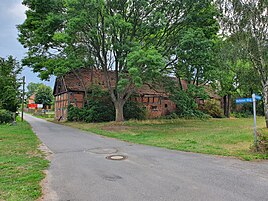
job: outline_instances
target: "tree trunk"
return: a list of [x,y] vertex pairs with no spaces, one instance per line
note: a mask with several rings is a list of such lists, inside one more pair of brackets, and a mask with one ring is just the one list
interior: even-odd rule
[[229,118],[230,118],[231,108],[231,94],[228,94],[227,97],[227,108],[226,117]]
[[231,95],[229,94],[224,96],[224,101],[223,99],[224,103],[224,107],[223,105],[224,109],[224,116],[228,118],[230,118],[231,103]]
[[263,88],[263,96],[264,110],[266,124],[266,128],[268,128],[268,82]]
[[224,115],[226,118],[226,112],[227,114],[226,110],[227,106],[226,108],[227,102],[227,98],[226,97],[228,96],[224,95],[223,99],[223,103]]
[[124,121],[124,117],[123,112],[124,103],[120,101],[116,101],[118,102],[114,103],[116,112],[116,117],[115,121],[118,122],[122,122]]

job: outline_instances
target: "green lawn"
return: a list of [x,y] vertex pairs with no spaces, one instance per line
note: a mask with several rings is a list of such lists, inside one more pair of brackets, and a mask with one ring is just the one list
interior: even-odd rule
[[[253,143],[253,119],[246,119],[243,118],[239,119],[218,119],[196,120],[186,120],[182,119],[170,120],[156,120],[134,121],[125,122],[121,124],[118,124],[114,122],[107,123],[89,124],[85,123],[69,122],[63,123],[66,125],[92,132],[106,136],[116,138],[130,142],[155,146],[176,150],[191,152],[237,157],[245,160],[262,159],[268,159],[268,154],[261,154],[250,151],[250,148]],[[265,123],[263,118],[258,118],[258,128],[266,132],[267,130],[263,128]]]
[[25,122],[18,122],[16,126],[4,125],[0,125],[0,200],[15,201],[28,201],[35,200],[40,197],[42,193],[40,185],[40,182],[45,176],[43,172],[48,166],[48,162],[45,158],[44,154],[38,149],[40,142],[32,131],[30,125]]

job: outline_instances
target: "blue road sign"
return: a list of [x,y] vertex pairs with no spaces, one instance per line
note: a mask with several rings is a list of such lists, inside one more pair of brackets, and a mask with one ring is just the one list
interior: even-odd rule
[[236,104],[240,104],[245,103],[253,102],[252,98],[238,98],[240,99],[236,99]]
[[263,98],[261,96],[257,95],[255,95],[255,99],[257,100],[261,100]]

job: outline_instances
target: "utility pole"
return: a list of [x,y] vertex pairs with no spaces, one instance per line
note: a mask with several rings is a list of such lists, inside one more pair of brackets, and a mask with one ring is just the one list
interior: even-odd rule
[[22,98],[22,108],[21,119],[22,123],[24,119],[24,104],[25,90],[25,76],[23,76],[22,81],[23,79],[22,86],[23,84]]

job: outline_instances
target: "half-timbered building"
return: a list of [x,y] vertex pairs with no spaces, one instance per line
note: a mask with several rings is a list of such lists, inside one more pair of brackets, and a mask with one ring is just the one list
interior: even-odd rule
[[[95,71],[88,69],[80,69],[79,71],[75,71],[62,76],[56,78],[54,89],[53,93],[55,98],[55,118],[59,120],[66,120],[68,113],[68,106],[71,105],[80,108],[84,107],[85,95],[86,95],[85,91],[89,89],[93,85],[97,85],[105,90],[105,79],[104,74],[100,71]],[[148,118],[155,118],[167,115],[175,111],[176,107],[175,103],[170,100],[167,93],[162,89],[155,90],[154,88],[148,85],[144,84],[142,87],[137,89],[134,94],[135,94],[132,98],[133,100],[143,104],[146,107]],[[115,72],[110,72],[111,83],[114,87],[115,83]],[[183,82],[183,87],[186,88],[187,84]]]

